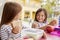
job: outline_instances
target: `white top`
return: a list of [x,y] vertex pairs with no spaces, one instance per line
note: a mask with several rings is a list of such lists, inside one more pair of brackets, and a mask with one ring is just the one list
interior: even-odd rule
[[11,38],[15,39],[21,36],[19,32],[18,34],[13,34],[12,31],[12,27],[9,25],[4,25],[6,24],[2,25],[0,32],[1,38],[3,40],[9,40],[9,38]]
[[37,23],[39,25],[35,28],[40,28],[45,26],[49,23],[48,22],[42,23],[35,21],[32,23]]
[[39,23],[38,21],[38,26],[41,27],[45,26],[49,23],[45,22],[47,23]]

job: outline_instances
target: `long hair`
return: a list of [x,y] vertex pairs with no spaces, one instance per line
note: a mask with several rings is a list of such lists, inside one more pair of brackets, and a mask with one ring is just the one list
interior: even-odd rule
[[1,21],[0,27],[0,29],[3,24],[7,24],[11,22],[15,17],[22,9],[22,7],[20,6],[21,5],[14,2],[8,2],[6,3],[5,4],[3,10]]
[[45,9],[41,8],[37,10],[35,16],[35,20],[33,20],[38,22],[37,18],[36,18],[38,13],[42,11],[43,11],[46,17],[45,16],[44,22],[46,22],[47,18],[47,11]]

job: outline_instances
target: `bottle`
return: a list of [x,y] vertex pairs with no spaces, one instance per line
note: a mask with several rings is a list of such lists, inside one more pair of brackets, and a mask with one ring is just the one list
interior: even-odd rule
[[60,26],[60,15],[59,17],[59,28]]

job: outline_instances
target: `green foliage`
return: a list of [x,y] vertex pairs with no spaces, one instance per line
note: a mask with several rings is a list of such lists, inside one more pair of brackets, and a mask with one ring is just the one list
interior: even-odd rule
[[48,12],[48,13],[52,14],[53,12],[52,7],[55,6],[56,6],[55,1],[56,0],[54,0],[51,2],[48,0],[47,1],[46,5],[42,5],[42,8],[45,8]]

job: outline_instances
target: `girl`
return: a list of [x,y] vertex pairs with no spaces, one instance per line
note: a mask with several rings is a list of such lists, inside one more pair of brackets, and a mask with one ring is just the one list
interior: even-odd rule
[[0,33],[1,37],[1,40],[9,40],[9,38],[13,38],[14,40],[18,38],[19,36],[20,38],[20,33],[22,29],[21,21],[17,20],[19,19],[19,15],[22,9],[22,8],[19,4],[12,2],[9,2],[5,3],[2,16],[1,20],[0,29],[1,35]]
[[[40,28],[44,30],[46,28],[42,26],[45,26],[47,22],[46,19],[47,21],[47,13],[45,9],[39,8],[41,9],[38,9],[35,16],[35,20],[32,25],[32,28],[36,28],[40,29]],[[46,37],[46,35],[44,31],[43,36],[45,39]]]
[[39,8],[41,9],[38,9],[35,16],[35,20],[32,25],[33,28],[38,28],[45,29],[45,27],[44,27],[47,23],[47,13],[45,9]]
[[48,26],[49,25],[53,26],[56,25],[57,21],[56,23],[56,20],[52,20],[48,25],[47,20],[47,11],[45,9],[41,8],[39,9],[38,9],[35,16],[35,20],[32,25],[32,28],[36,28],[46,30],[46,29]]

